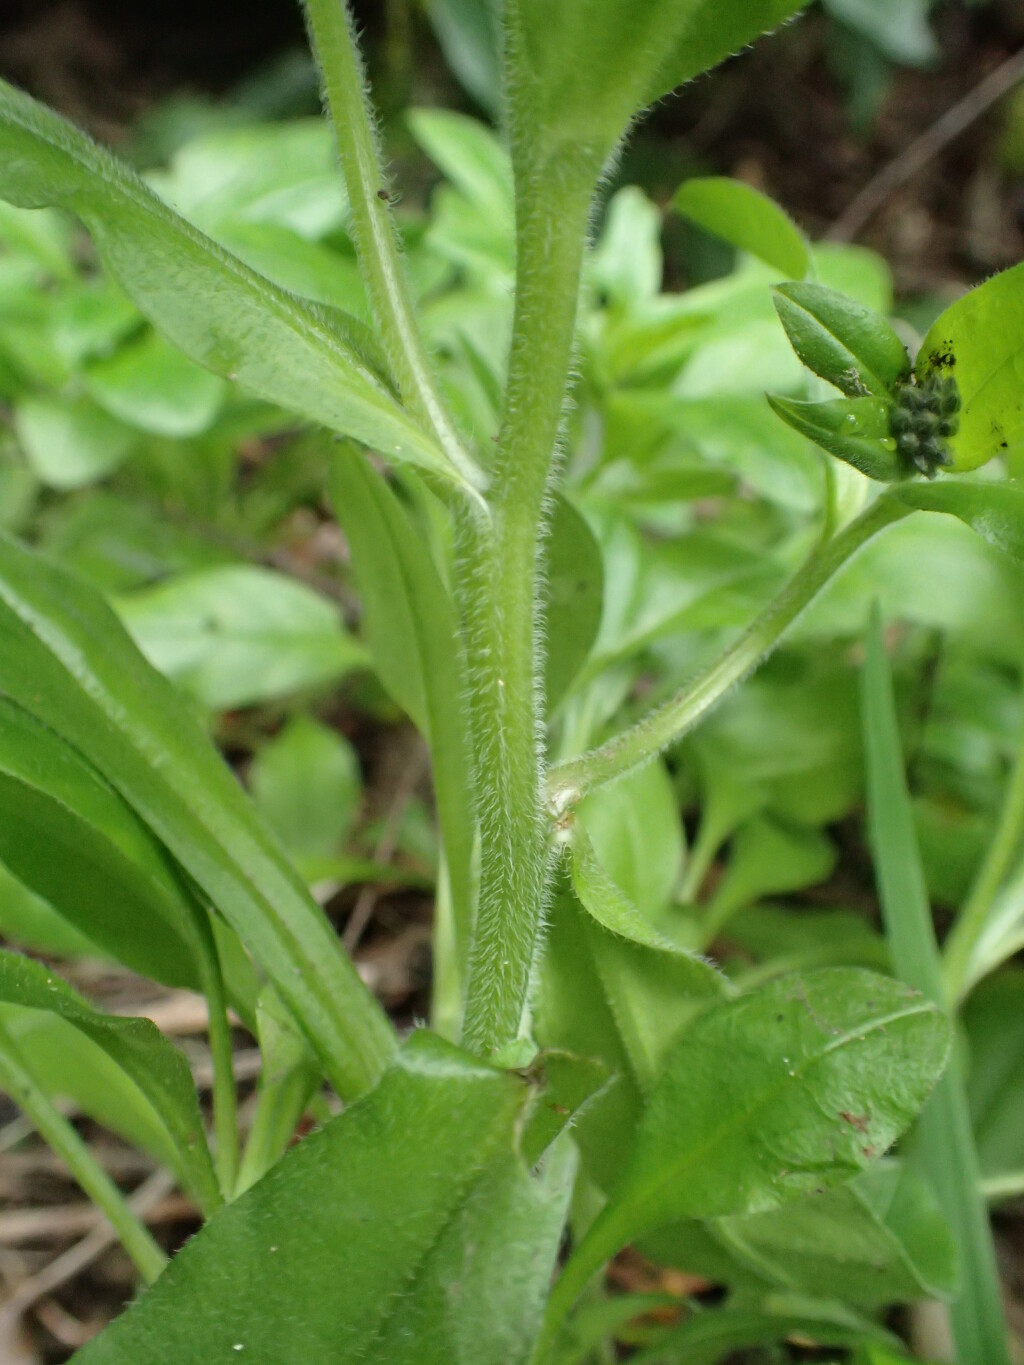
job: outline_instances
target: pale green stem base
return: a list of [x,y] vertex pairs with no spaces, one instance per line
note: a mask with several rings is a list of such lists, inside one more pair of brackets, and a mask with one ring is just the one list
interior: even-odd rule
[[6,1028],[0,1023],[0,1086],[21,1108],[47,1143],[65,1162],[86,1194],[104,1213],[145,1283],[153,1283],[161,1273],[166,1263],[166,1257],[145,1226],[133,1212],[124,1196],[97,1161],[72,1125],[59,1114],[49,1098],[38,1086],[23,1062],[17,1047]]

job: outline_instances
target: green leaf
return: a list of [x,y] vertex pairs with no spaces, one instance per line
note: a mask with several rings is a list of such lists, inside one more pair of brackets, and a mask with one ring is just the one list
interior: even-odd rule
[[515,1130],[530,1093],[523,1081],[477,1062],[428,1034],[416,1034],[374,1091],[288,1153],[260,1183],[213,1219],[179,1254],[155,1287],[78,1356],[81,1365],[137,1365],[141,1359],[169,1358],[186,1365],[239,1358],[284,1365],[333,1360],[386,1360],[389,1365],[450,1361],[455,1365],[521,1365],[527,1356],[557,1251],[572,1177],[563,1159],[552,1161],[540,1178],[529,1177],[515,1150]]
[[579,806],[579,821],[593,845],[598,859],[625,896],[646,916],[656,923],[673,895],[684,858],[684,843],[678,799],[664,764],[656,760],[621,781],[594,792]]
[[275,738],[259,751],[249,770],[249,785],[258,808],[294,858],[327,858],[336,853],[350,830],[356,816],[363,789],[358,761],[352,747],[338,732],[303,714],[291,719]]
[[515,0],[505,6],[507,89],[511,116],[513,154],[518,176],[530,163],[536,172],[546,162],[562,159],[588,177],[596,177],[634,114],[679,85],[705,71],[802,8],[801,0],[649,0],[641,12],[627,0],[564,0],[555,8],[544,0]]
[[[14,953],[0,950],[0,1002],[55,1013],[91,1039],[126,1073],[157,1114],[175,1153],[177,1170],[206,1212],[212,1212],[221,1202],[190,1069],[184,1056],[165,1040],[155,1025],[145,1019],[110,1016],[94,1009],[83,997],[41,964]],[[25,1056],[31,1066],[31,1050]]]
[[632,312],[642,301],[656,298],[662,283],[664,263],[661,245],[662,215],[660,209],[636,186],[627,186],[617,192],[610,200],[600,238],[589,260],[589,278],[610,301]]
[[265,280],[177,215],[126,168],[53,113],[5,83],[0,83],[0,195],[26,209],[52,205],[75,212],[89,229],[106,266],[154,325],[196,362],[222,376],[235,379],[252,392],[339,432],[353,435],[386,455],[423,465],[458,480],[443,454],[405,413],[360,354],[359,327],[340,313],[318,309]]
[[963,1020],[969,1043],[967,1089],[981,1170],[984,1176],[994,1177],[1024,1168],[1024,973],[1011,967],[982,982],[967,1000]]
[[956,379],[961,401],[958,430],[949,440],[955,469],[973,469],[1002,453],[1014,453],[1024,439],[1024,263],[990,278],[945,310],[929,328],[914,365],[919,382],[936,375],[950,374]]
[[832,455],[846,462],[870,478],[884,482],[893,482],[905,478],[907,473],[889,431],[889,405],[880,398],[861,398],[808,402],[767,394],[767,400],[773,410],[783,421]]
[[0,866],[0,934],[9,944],[52,957],[77,958],[99,955],[101,951],[98,946],[66,920],[51,906],[5,868]]
[[700,916],[700,946],[706,946],[722,931],[736,912],[764,897],[797,891],[826,882],[836,864],[836,851],[830,839],[819,830],[787,825],[767,817],[755,816],[742,827],[734,838],[728,866]]
[[705,1217],[773,1208],[791,1197],[846,1180],[893,1144],[930,1092],[947,1061],[950,1037],[948,1024],[930,1002],[900,984],[863,970],[838,968],[787,977],[704,1012],[677,1042],[648,1106],[621,1181],[609,1205],[609,1217],[637,1231],[673,1216]]
[[335,1086],[350,1095],[373,1083],[394,1046],[391,1029],[338,946],[337,939],[301,881],[262,826],[249,802],[172,685],[147,664],[102,598],[85,584],[7,539],[0,539],[0,681],[5,692],[78,750],[130,804],[253,953],[297,1019]]
[[675,942],[659,929],[623,891],[609,875],[599,860],[584,828],[577,822],[573,827],[569,839],[569,861],[572,883],[580,902],[597,923],[609,932],[639,945],[683,957],[691,962],[695,978],[703,972],[717,976],[713,966],[682,945]]
[[801,1199],[769,1212],[745,1217],[735,1216],[703,1224],[682,1223],[645,1237],[642,1250],[659,1262],[674,1265],[742,1290],[780,1289],[864,1307],[949,1296],[957,1284],[957,1258],[951,1232],[928,1184],[910,1166],[888,1159],[861,1173],[846,1185]]
[[958,478],[929,483],[908,483],[892,493],[902,502],[917,509],[944,513],[958,518],[988,541],[1020,563],[1024,563],[1024,488],[1009,483],[968,480]]
[[457,958],[461,962],[466,951],[474,912],[473,861],[475,818],[471,801],[467,741],[461,707],[462,688],[457,681],[461,665],[455,609],[425,541],[386,482],[355,450],[340,449],[333,458],[330,476],[331,501],[350,545],[363,607],[363,624],[374,666],[384,687],[411,718],[430,744],[436,795],[454,907]]
[[672,198],[671,207],[678,213],[738,249],[754,255],[787,277],[802,280],[810,268],[810,252],[805,238],[783,209],[767,196],[741,181],[725,177],[692,178],[684,183]]
[[899,337],[885,318],[873,310],[832,289],[812,282],[777,286],[773,291],[775,306],[794,350],[808,368],[853,399],[869,395],[884,398],[911,373],[910,359]]
[[178,882],[162,848],[128,806],[77,751],[19,707],[0,699],[0,792],[3,796],[4,818],[0,823],[0,856],[11,871],[90,940],[131,969],[172,985],[198,986],[192,920],[187,894]]
[[940,55],[941,50],[928,24],[928,12],[931,7],[930,0],[902,0],[898,6],[891,5],[888,0],[825,0],[825,7],[836,18],[868,39],[884,56],[897,63],[914,66],[925,66],[935,61]]
[[[880,620],[876,611],[868,635],[862,694],[870,834],[884,921],[895,970],[902,978],[924,988],[937,1002],[945,999],[943,975],[913,821],[892,681]],[[918,1160],[934,1186],[952,1228],[961,1261],[961,1290],[951,1309],[957,1353],[962,1359],[1004,1365],[1009,1359],[992,1234],[979,1187],[979,1170],[959,1059],[955,1054],[917,1128]]]
[[837,1309],[797,1300],[790,1307],[784,1300],[776,1306],[770,1302],[762,1308],[725,1307],[693,1314],[679,1326],[667,1332],[652,1346],[637,1352],[631,1358],[639,1365],[712,1365],[745,1350],[771,1346],[793,1337],[803,1344],[812,1342],[819,1347],[848,1347],[861,1343],[866,1336],[889,1340],[889,1334],[871,1324],[847,1317]]
[[447,178],[488,220],[496,232],[511,229],[513,217],[513,198],[511,169],[507,151],[493,131],[480,121],[448,109],[425,108],[406,111],[405,118],[411,133],[421,148]]
[[366,664],[364,651],[346,631],[336,605],[298,581],[268,569],[250,565],[225,565],[195,571],[117,599],[117,611],[141,650],[152,663],[204,706],[219,710],[248,705],[331,683]]
[[769,1210],[797,1196],[847,1180],[892,1145],[921,1105],[947,1062],[950,1026],[932,1004],[898,983],[865,971],[840,968],[784,977],[748,994],[705,1009],[676,1041],[647,1103],[621,1177],[568,1264],[551,1300],[547,1330],[549,1336],[591,1275],[612,1254],[641,1233],[677,1218],[702,1218]]
[[501,111],[501,76],[498,52],[497,23],[490,0],[427,0],[427,10],[448,64],[471,95],[489,112],[496,115]]
[[58,1014],[0,1003],[0,1022],[14,1040],[23,1061],[41,1091],[54,1100],[66,1099],[78,1113],[101,1125],[172,1170],[176,1165],[176,1154],[165,1127],[155,1110],[122,1068],[95,1042]]
[[43,483],[61,490],[79,488],[103,478],[119,466],[128,456],[137,438],[130,429],[87,398],[69,398],[53,395],[31,395],[20,402],[15,409],[14,424],[19,443],[32,469]]
[[535,1007],[535,1033],[544,1047],[600,1060],[617,1079],[584,1110],[573,1129],[588,1175],[604,1190],[614,1185],[642,1108],[643,1095],[658,1076],[666,1050],[697,1011],[730,993],[727,980],[698,958],[644,946],[603,925],[581,907],[574,897],[565,892],[555,897]]
[[545,653],[545,685],[548,710],[552,712],[569,689],[588,658],[600,627],[603,603],[604,569],[600,548],[586,520],[566,498],[555,500],[547,548],[546,581],[547,595],[547,647]]
[[224,381],[200,367],[155,333],[149,333],[123,347],[114,355],[90,364],[83,377],[88,391],[98,404],[114,417],[137,429],[158,435],[181,439],[200,434],[211,427],[222,405],[227,390]]

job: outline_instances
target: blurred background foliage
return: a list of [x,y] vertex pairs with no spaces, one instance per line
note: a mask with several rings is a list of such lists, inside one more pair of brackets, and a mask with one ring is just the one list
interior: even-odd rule
[[[550,725],[555,757],[576,755],[675,687],[767,602],[816,536],[826,481],[821,453],[773,416],[762,393],[816,397],[772,310],[769,266],[736,254],[665,208],[683,179],[715,172],[739,177],[780,201],[814,242],[818,279],[895,318],[908,345],[962,288],[1020,259],[1024,239],[1024,88],[1012,89],[883,201],[851,244],[842,217],[862,188],[1024,43],[1024,5],[1017,0],[826,0],[804,19],[656,108],[610,176],[585,281],[577,392],[551,549]],[[424,1012],[436,850],[422,748],[369,661],[343,539],[323,500],[330,440],[192,365],[161,340],[96,265],[88,241],[62,217],[0,208],[0,525],[33,541],[106,591],[142,648],[192,699],[383,995],[403,1019]],[[665,761],[591,799],[582,817],[604,867],[661,930],[710,948],[746,981],[801,964],[887,962],[866,841],[858,674],[867,609],[879,601],[893,658],[918,834],[940,931],[970,893],[1021,750],[1024,574],[951,519],[920,513],[872,545],[799,623],[777,655]],[[370,320],[347,230],[347,208],[294,3],[154,0],[131,16],[104,0],[8,3],[0,14],[1,71],[117,147],[177,209],[273,280]],[[411,278],[452,405],[483,451],[498,428],[514,247],[509,169],[497,134],[494,55],[482,0],[358,4],[390,155]],[[1007,963],[1024,943],[1024,848],[1019,847],[964,1020],[980,1159],[994,1191],[1024,1190],[1024,973]],[[877,1303],[927,1290],[930,1266],[883,1287],[815,1259],[813,1230],[777,1221],[755,1231],[800,1287]],[[28,887],[6,873],[0,885],[0,931],[15,943],[77,960],[98,954]],[[686,1268],[735,1285],[758,1281],[766,1262],[715,1235],[684,1250]],[[578,927],[555,920],[551,998],[548,1042],[585,1046],[559,980],[559,952],[579,954]],[[398,484],[443,572],[445,530],[432,501],[413,480]],[[90,1107],[88,1058],[71,1079],[52,1048],[50,1085],[115,1129],[117,1117]],[[602,946],[604,991],[639,989],[632,950]],[[1024,1263],[1012,1254],[1024,1228],[1010,1199],[999,1224],[1010,1289],[1024,1284]],[[614,1157],[583,1133],[584,1152],[597,1185]],[[650,1250],[671,1264],[684,1252],[667,1244]]]

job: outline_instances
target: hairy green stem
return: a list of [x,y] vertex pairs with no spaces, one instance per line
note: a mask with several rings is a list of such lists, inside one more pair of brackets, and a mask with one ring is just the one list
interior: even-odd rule
[[968,986],[971,962],[975,950],[986,929],[994,900],[1010,870],[1024,838],[1024,718],[1022,721],[1018,750],[1005,792],[998,825],[967,900],[950,933],[944,948],[943,969],[948,998],[954,1005],[961,1000]]
[[577,805],[588,792],[617,780],[652,760],[659,752],[688,733],[723,696],[757,666],[777,645],[785,632],[847,561],[880,530],[909,514],[910,509],[884,494],[833,538],[820,543],[780,593],[721,657],[668,701],[627,730],[591,752],[555,767],[549,777],[549,803],[556,817]]
[[22,1109],[48,1144],[65,1162],[86,1194],[103,1211],[145,1283],[154,1282],[166,1265],[166,1257],[145,1226],[131,1209],[125,1197],[97,1161],[72,1125],[59,1114],[49,1098],[39,1087],[22,1059],[17,1046],[4,1025],[0,1023],[0,1086]]
[[431,431],[454,468],[466,483],[478,490],[486,484],[483,472],[464,448],[435,383],[408,290],[370,103],[365,71],[346,0],[303,0],[311,44],[320,68],[350,203],[351,229],[362,274],[394,379],[405,404]]
[[591,194],[589,180],[555,173],[534,188],[520,186],[517,198],[517,290],[505,415],[496,453],[490,522],[466,515],[461,523],[457,589],[464,620],[481,848],[480,895],[470,963],[464,1030],[466,1043],[487,1055],[519,1035],[542,930],[550,860],[543,796],[543,625],[538,610],[547,496],[562,423],[571,360]]

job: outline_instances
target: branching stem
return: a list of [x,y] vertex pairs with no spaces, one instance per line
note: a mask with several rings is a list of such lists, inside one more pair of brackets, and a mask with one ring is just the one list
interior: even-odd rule
[[727,692],[755,668],[778,644],[785,632],[848,560],[880,530],[907,515],[910,510],[896,499],[883,494],[833,538],[819,543],[782,591],[724,653],[713,664],[662,705],[621,734],[591,752],[555,767],[550,776],[548,788],[550,808],[556,817],[577,805],[589,792],[629,774],[688,733]]

